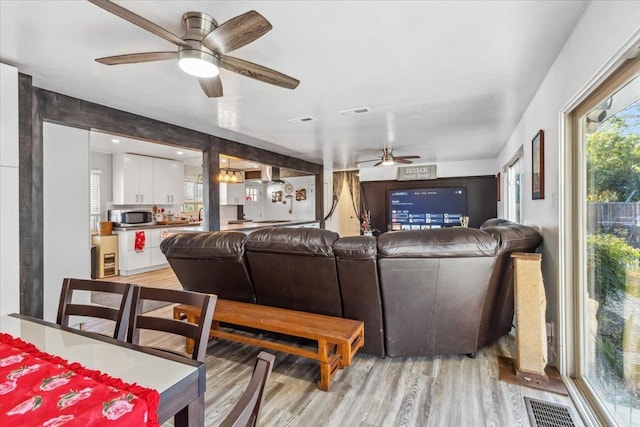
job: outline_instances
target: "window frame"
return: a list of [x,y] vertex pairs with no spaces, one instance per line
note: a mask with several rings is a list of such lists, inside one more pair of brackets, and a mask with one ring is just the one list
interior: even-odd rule
[[[89,197],[90,203],[90,224],[93,230],[94,227],[96,230],[102,218],[101,199],[102,193],[101,189],[102,181],[102,170],[98,169],[90,169],[90,173],[89,186],[90,193]],[[97,205],[98,212],[96,213],[93,212],[94,202],[94,186],[93,179],[94,181],[94,176],[98,176],[97,191],[97,197],[98,207]]]
[[562,200],[560,211],[560,252],[564,254],[559,273],[561,283],[558,297],[560,342],[559,340],[560,371],[566,381],[571,398],[584,415],[591,421],[609,425],[617,425],[615,419],[608,413],[603,402],[586,379],[585,352],[585,333],[584,323],[586,282],[586,236],[583,232],[586,228],[587,217],[586,206],[586,193],[587,183],[585,146],[583,142],[585,137],[580,119],[621,88],[640,72],[640,57],[632,58],[622,57],[608,68],[609,73],[583,92],[583,97],[566,110],[562,118],[564,144],[560,145],[561,149],[562,167],[560,174],[569,185],[561,186]]
[[[503,171],[502,175],[504,175],[505,183],[504,187],[505,189],[504,199],[505,201],[503,209],[503,215],[512,221],[520,223],[523,217],[523,210],[524,204],[523,193],[524,170],[523,172],[524,156],[524,147],[522,144],[507,163],[503,167]],[[520,213],[517,221],[509,215],[511,207],[510,206],[513,200],[511,194],[511,190],[509,181],[510,179],[510,169],[519,161],[520,171],[520,198],[519,202],[520,208]]]

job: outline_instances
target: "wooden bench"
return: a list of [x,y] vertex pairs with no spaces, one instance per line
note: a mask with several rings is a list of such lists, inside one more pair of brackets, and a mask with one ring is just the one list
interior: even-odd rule
[[[360,321],[254,304],[218,299],[214,312],[214,316],[210,337],[230,340],[297,355],[319,361],[320,365],[320,379],[317,384],[321,390],[329,391],[331,378],[336,370],[349,366],[355,353],[364,345],[364,323]],[[271,341],[264,338],[220,330],[219,326],[221,322],[226,324],[241,326],[317,341],[317,352],[290,344]],[[200,314],[198,308],[187,305],[178,305],[174,307],[173,315],[175,319],[185,318],[190,322],[196,322]],[[187,353],[193,344],[193,340],[187,340]]]

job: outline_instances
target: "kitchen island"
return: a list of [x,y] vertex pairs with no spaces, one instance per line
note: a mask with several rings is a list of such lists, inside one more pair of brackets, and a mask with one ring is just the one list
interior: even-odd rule
[[[148,225],[120,227],[113,227],[118,236],[119,264],[119,274],[125,276],[146,272],[168,267],[169,265],[159,246],[163,239],[174,234],[186,232],[203,232],[205,227],[200,223],[190,223],[186,224]],[[221,225],[219,231],[238,231],[248,234],[260,228],[275,227],[296,227],[319,228],[319,220],[273,220],[271,221],[249,222]],[[142,238],[143,244],[139,245]]]

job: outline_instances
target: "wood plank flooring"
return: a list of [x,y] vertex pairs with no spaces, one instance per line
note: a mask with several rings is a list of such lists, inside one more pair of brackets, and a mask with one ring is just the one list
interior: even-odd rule
[[[530,426],[523,397],[527,396],[568,406],[576,413],[570,398],[499,381],[498,355],[511,356],[514,349],[514,338],[508,334],[496,344],[478,352],[476,359],[455,355],[430,358],[382,358],[357,353],[351,366],[335,374],[329,393],[318,390],[315,383],[318,379],[317,363],[307,359],[276,352],[276,363],[268,383],[261,418],[262,426],[299,426],[372,427],[403,426],[430,427],[471,426]],[[205,398],[205,426],[217,426],[231,409],[248,383],[259,348],[232,342],[216,341],[211,343],[207,353],[207,388]],[[117,278],[117,280],[143,285],[181,288],[170,268],[149,273]],[[141,344],[166,346],[177,351],[183,351],[184,343],[181,338],[144,330]],[[93,321],[85,325],[86,329],[98,331],[107,330],[111,327],[106,321]],[[172,317],[171,306],[158,309],[155,313]],[[579,425],[583,425],[579,419],[573,419]]]

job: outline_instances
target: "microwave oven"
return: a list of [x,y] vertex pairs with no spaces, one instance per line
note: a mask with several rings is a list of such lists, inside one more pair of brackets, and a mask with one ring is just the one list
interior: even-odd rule
[[153,215],[151,211],[143,210],[108,210],[108,219],[116,225],[121,227],[128,226],[151,225],[153,224]]

